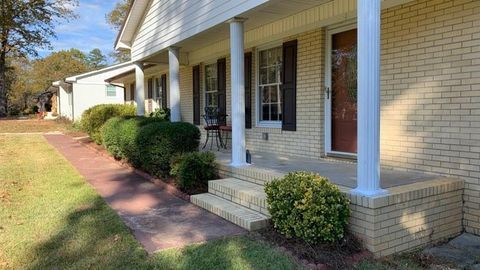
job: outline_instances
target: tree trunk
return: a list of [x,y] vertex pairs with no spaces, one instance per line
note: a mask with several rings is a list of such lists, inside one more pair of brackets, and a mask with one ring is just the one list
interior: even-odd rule
[[5,117],[7,114],[7,109],[6,80],[6,54],[4,50],[3,49],[0,53],[0,117]]

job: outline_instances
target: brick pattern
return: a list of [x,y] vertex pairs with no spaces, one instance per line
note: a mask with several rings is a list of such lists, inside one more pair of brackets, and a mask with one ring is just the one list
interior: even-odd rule
[[419,170],[446,175],[459,176],[466,180],[464,196],[464,224],[467,231],[480,234],[480,1],[472,0],[418,0],[402,6],[389,9],[382,13],[382,86],[381,143],[382,165],[410,170]]
[[269,219],[268,217],[260,213],[241,206],[230,201],[226,200],[214,195],[209,193],[194,195],[190,197],[192,203],[228,220],[237,225],[248,230],[257,230],[268,225]]
[[[349,230],[362,239],[366,247],[377,256],[383,256],[412,249],[453,237],[462,232],[462,213],[464,181],[459,179],[440,177],[434,180],[389,188],[387,195],[376,197],[368,197],[352,194],[349,188],[340,186],[340,190],[351,202],[351,214]],[[245,179],[232,181],[230,177],[225,184],[218,180],[209,182],[209,192],[257,211],[256,204],[261,203],[258,186],[274,178],[278,178],[279,174],[273,174],[267,170],[253,167],[235,168],[225,164],[219,164],[221,173],[232,177]],[[253,197],[257,200],[252,206]],[[256,186],[252,192],[251,185]]]
[[384,256],[420,247],[456,236],[462,232],[462,209],[463,181],[451,181],[427,183],[432,185],[422,188],[417,186],[411,191],[403,191],[403,186],[377,202],[372,203],[368,198],[362,198],[349,195],[352,200],[351,207],[351,216],[349,229],[363,240],[367,248],[377,256]]
[[228,178],[219,180],[209,181],[208,185],[208,189],[209,193],[210,193],[233,202],[246,207],[253,210],[261,213],[267,216],[270,216],[267,208],[266,195],[264,192],[264,187],[260,185],[234,178]]

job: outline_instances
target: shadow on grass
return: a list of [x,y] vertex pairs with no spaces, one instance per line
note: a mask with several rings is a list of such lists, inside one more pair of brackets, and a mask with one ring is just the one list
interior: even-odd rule
[[96,197],[91,204],[81,205],[68,215],[62,228],[46,242],[41,243],[33,250],[32,259],[27,269],[149,269],[300,269],[292,259],[281,254],[269,246],[246,237],[232,237],[195,245],[188,246],[182,249],[173,249],[165,250],[150,256],[140,245],[119,218],[100,197]]

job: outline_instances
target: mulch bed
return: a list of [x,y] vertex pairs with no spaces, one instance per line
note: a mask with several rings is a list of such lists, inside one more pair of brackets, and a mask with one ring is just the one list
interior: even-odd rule
[[351,267],[356,263],[364,259],[372,257],[371,253],[365,250],[360,240],[348,233],[343,239],[335,243],[328,244],[330,243],[309,244],[300,239],[294,238],[288,238],[274,230],[272,225],[266,228],[253,233],[254,237],[272,244],[277,247],[282,251],[298,259],[305,266],[309,269],[346,269]]

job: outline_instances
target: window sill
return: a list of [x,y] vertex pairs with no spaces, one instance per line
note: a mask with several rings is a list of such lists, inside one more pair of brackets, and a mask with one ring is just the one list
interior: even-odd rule
[[257,128],[268,128],[281,129],[282,127],[282,123],[280,122],[258,122],[256,125]]

